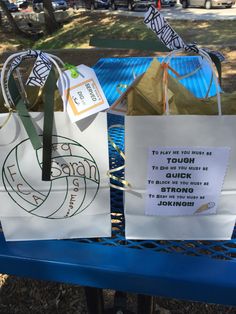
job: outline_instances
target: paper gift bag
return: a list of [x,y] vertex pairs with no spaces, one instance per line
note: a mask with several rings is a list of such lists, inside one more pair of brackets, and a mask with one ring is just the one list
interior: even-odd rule
[[[133,190],[141,194],[126,192],[125,199],[126,237],[130,239],[177,239],[186,240],[190,239],[207,240],[217,240],[230,239],[235,222],[236,212],[236,166],[235,162],[236,154],[236,147],[234,137],[236,129],[236,120],[235,116],[195,116],[153,116],[137,117],[131,116],[125,118],[125,125],[126,163],[125,178],[132,186]],[[207,214],[207,210],[205,213],[192,215],[165,216],[145,214],[145,210],[147,198],[148,174],[148,153],[149,149],[155,149],[161,147],[169,148],[174,147],[179,150],[184,147],[192,151],[199,147],[207,149],[226,147],[230,148],[230,156],[222,190],[220,196],[216,213]],[[171,184],[162,184],[165,188],[174,186]],[[171,193],[176,196],[184,193]],[[156,203],[159,204],[160,199],[156,198]],[[217,175],[212,178],[217,180]],[[199,178],[196,182],[203,180]],[[183,164],[178,164],[178,166],[183,166]]]
[[[110,236],[111,232],[109,188],[106,172],[108,168],[108,159],[106,117],[105,113],[100,113],[89,127],[85,131],[80,131],[76,124],[71,124],[67,115],[62,112],[55,113],[52,143],[52,156],[51,181],[41,181],[42,163],[42,149],[34,150],[16,114],[2,130],[4,136],[0,148],[0,160],[2,172],[1,179],[1,222],[6,240],[22,240],[87,237]],[[33,120],[37,122],[38,127],[42,129],[43,113],[32,113]],[[4,118],[2,114],[1,121]]]
[[[196,240],[219,240],[230,239],[234,228],[236,215],[236,148],[234,137],[236,130],[236,116],[221,115],[221,104],[219,100],[218,107],[218,116],[197,115],[125,116],[125,145],[126,149],[125,178],[131,188],[127,189],[125,197],[126,238],[131,239]],[[166,113],[171,112],[171,105],[166,103]],[[218,90],[217,98],[220,99]]]
[[[4,126],[1,130],[0,157],[1,172],[0,187],[1,208],[0,212],[1,222],[6,240],[23,240],[56,239],[111,236],[110,205],[110,196],[109,181],[106,173],[109,166],[107,136],[107,118],[105,113],[100,113],[94,117],[92,122],[81,128],[81,124],[71,123],[68,115],[64,112],[55,112],[53,122],[51,137],[47,126],[49,113],[21,111],[16,105],[17,113],[5,114],[0,115],[0,125]],[[38,140],[42,142],[42,146],[35,149],[34,145]],[[49,170],[49,179],[44,177],[43,170]],[[11,94],[13,100],[15,95]],[[51,90],[47,90],[49,95]]]

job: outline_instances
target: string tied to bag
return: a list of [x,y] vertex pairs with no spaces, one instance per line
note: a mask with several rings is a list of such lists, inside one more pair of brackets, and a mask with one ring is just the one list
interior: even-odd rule
[[[168,79],[165,77],[168,75],[168,71],[166,71],[166,64],[170,65],[169,64],[170,62],[172,57],[181,52],[181,53],[186,52],[183,48],[178,50],[174,50],[169,53],[164,59],[162,62],[164,68],[163,79],[163,92],[164,92],[163,96],[163,100],[165,103],[164,109],[165,107],[164,113],[168,115],[170,112],[168,94]],[[218,115],[221,116],[222,114],[221,102],[220,89],[218,80],[214,66],[211,59],[208,54],[208,53],[203,50],[205,49],[199,49],[198,51],[198,55],[200,55],[207,63],[211,70],[212,77],[210,83],[210,85],[214,82],[216,90],[217,101],[217,105]],[[193,74],[197,71],[198,71],[199,67],[196,67],[198,68],[187,75],[182,76],[177,79],[185,78],[192,75]],[[209,87],[207,93],[208,94],[209,92]]]
[[84,77],[79,71],[76,66],[73,65],[68,63],[65,63],[64,66],[65,69],[70,71],[71,73],[71,77],[73,78],[77,78],[80,74],[83,78]]
[[[123,151],[120,148],[114,141],[110,135],[108,133],[108,138],[109,142],[122,159],[123,163],[123,165],[119,166],[107,171],[107,174],[109,178],[115,182],[116,183],[110,183],[110,187],[119,190],[128,192],[133,194],[137,196],[138,197],[142,198],[142,194],[134,190],[132,186],[129,181],[122,178],[116,174],[114,173],[119,173],[125,169],[125,155]],[[116,128],[119,128],[124,129],[124,126],[120,124],[116,124],[109,127],[109,130]]]
[[9,108],[8,114],[5,120],[4,121],[0,126],[0,130],[4,128],[6,126],[10,119],[12,115],[12,113],[15,111],[11,108]]

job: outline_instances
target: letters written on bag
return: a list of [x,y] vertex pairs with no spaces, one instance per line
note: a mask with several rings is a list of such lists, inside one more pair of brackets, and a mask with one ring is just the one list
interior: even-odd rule
[[[111,236],[110,205],[110,196],[109,181],[106,173],[109,166],[107,136],[107,118],[105,113],[99,113],[87,127],[81,129],[81,125],[72,124],[66,112],[55,112],[49,146],[50,154],[44,151],[44,146],[35,148],[29,136],[31,129],[23,124],[22,118],[30,119],[40,143],[46,143],[42,138],[45,134],[47,140],[47,132],[44,132],[47,115],[41,112],[21,113],[21,119],[18,113],[12,113],[11,117],[1,130],[0,157],[1,174],[0,183],[1,208],[0,213],[2,226],[6,240],[21,240],[54,239]],[[45,169],[49,171],[49,180],[42,181],[42,169],[46,160]],[[0,114],[0,125],[6,121],[7,114]]]

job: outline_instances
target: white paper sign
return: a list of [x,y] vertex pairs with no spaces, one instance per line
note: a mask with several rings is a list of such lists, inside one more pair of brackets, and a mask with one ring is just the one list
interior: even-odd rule
[[216,213],[217,206],[228,164],[230,148],[226,147],[149,147],[147,188],[145,213],[148,215],[158,215],[162,216],[212,214]]
[[[72,122],[76,122],[94,114],[109,108],[109,105],[104,94],[101,86],[93,69],[84,65],[80,65],[76,67],[78,73],[79,73],[78,77],[73,78],[70,70],[63,72],[63,78],[60,77],[57,84],[60,92],[62,96],[63,101]],[[62,84],[62,79],[63,79],[66,84],[66,87],[63,91]]]

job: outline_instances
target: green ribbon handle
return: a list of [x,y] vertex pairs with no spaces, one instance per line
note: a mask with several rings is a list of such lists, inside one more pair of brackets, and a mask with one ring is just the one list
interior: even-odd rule
[[21,97],[15,81],[13,76],[11,73],[8,83],[10,88],[12,100],[16,105],[16,110],[21,120],[34,149],[36,150],[41,148],[42,146],[41,139],[39,136],[33,123],[30,115],[27,108],[27,105]]
[[37,150],[43,148],[42,173],[42,181],[51,181],[51,166],[52,144],[53,115],[54,105],[54,98],[56,86],[56,77],[54,69],[52,69],[45,84],[44,89],[44,114],[43,137],[43,144],[40,137],[38,133],[30,115],[28,111],[26,102],[22,98],[19,91],[15,80],[12,74],[10,75],[8,83],[11,94],[12,99],[16,106],[16,110],[21,120],[27,134],[34,149]]
[[43,139],[43,149],[42,172],[42,180],[45,181],[50,181],[51,179],[51,168],[52,146],[52,137],[54,109],[54,99],[56,87],[56,78],[54,69],[52,69],[46,82],[44,89],[44,116]]

